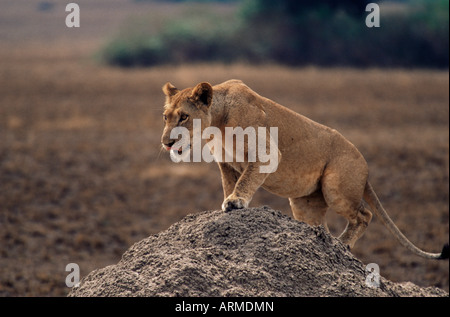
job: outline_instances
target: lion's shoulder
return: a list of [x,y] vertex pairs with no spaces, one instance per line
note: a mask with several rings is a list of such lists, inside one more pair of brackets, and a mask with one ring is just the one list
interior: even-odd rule
[[249,87],[241,80],[235,79],[231,79],[215,86],[214,85],[214,90],[221,91],[228,93],[244,93],[244,92],[249,90]]
[[242,80],[236,79],[233,79],[226,81],[221,84],[221,85],[226,86],[227,86],[244,85],[245,86],[244,82]]

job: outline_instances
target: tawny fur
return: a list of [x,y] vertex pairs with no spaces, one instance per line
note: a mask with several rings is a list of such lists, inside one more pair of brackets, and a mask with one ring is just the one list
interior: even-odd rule
[[[330,209],[347,219],[348,224],[340,238],[342,242],[352,247],[363,234],[371,220],[373,214],[363,205],[363,198],[387,227],[401,243],[419,255],[428,258],[442,258],[442,254],[427,253],[417,248],[403,236],[384,210],[368,181],[368,167],[366,161],[356,147],[335,130],[313,121],[295,112],[259,95],[239,80],[231,80],[213,87],[208,83],[200,83],[195,87],[180,91],[168,82],[163,88],[166,98],[164,115],[166,123],[161,141],[168,150],[173,141],[170,137],[171,130],[178,126],[183,126],[190,130],[192,135],[193,119],[201,119],[203,129],[210,126],[218,127],[224,136],[225,127],[255,127],[278,128],[278,168],[274,173],[266,174],[258,172],[262,162],[218,162],[221,171],[224,199],[222,206],[223,211],[247,207],[258,188],[262,187],[275,194],[289,199],[294,218],[314,226],[321,225],[327,226],[325,222],[325,214]],[[185,120],[179,120],[184,116]]]

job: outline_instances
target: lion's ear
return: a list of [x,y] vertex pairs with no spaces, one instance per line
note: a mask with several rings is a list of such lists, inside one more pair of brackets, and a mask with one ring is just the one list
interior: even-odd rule
[[165,84],[162,89],[165,95],[170,98],[171,97],[177,94],[180,91],[177,88],[170,83],[169,82]]
[[208,108],[211,106],[213,94],[213,90],[212,86],[208,83],[204,82],[197,85],[193,90],[191,95],[191,99],[200,106],[205,106]]

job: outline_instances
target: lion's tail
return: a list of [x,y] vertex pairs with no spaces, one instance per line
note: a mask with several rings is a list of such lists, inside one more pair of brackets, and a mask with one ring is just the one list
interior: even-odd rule
[[422,257],[429,259],[449,259],[449,246],[447,243],[443,248],[441,253],[432,253],[426,252],[420,249],[410,242],[403,234],[388,215],[381,204],[370,183],[367,181],[365,188],[364,195],[364,199],[369,205],[372,210],[377,216],[381,221],[388,229],[397,239],[402,245],[414,253]]

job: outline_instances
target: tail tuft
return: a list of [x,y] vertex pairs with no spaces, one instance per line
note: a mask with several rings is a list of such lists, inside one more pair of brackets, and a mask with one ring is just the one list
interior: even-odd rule
[[448,243],[446,244],[445,244],[442,250],[441,254],[438,259],[449,259],[450,252],[450,248]]

